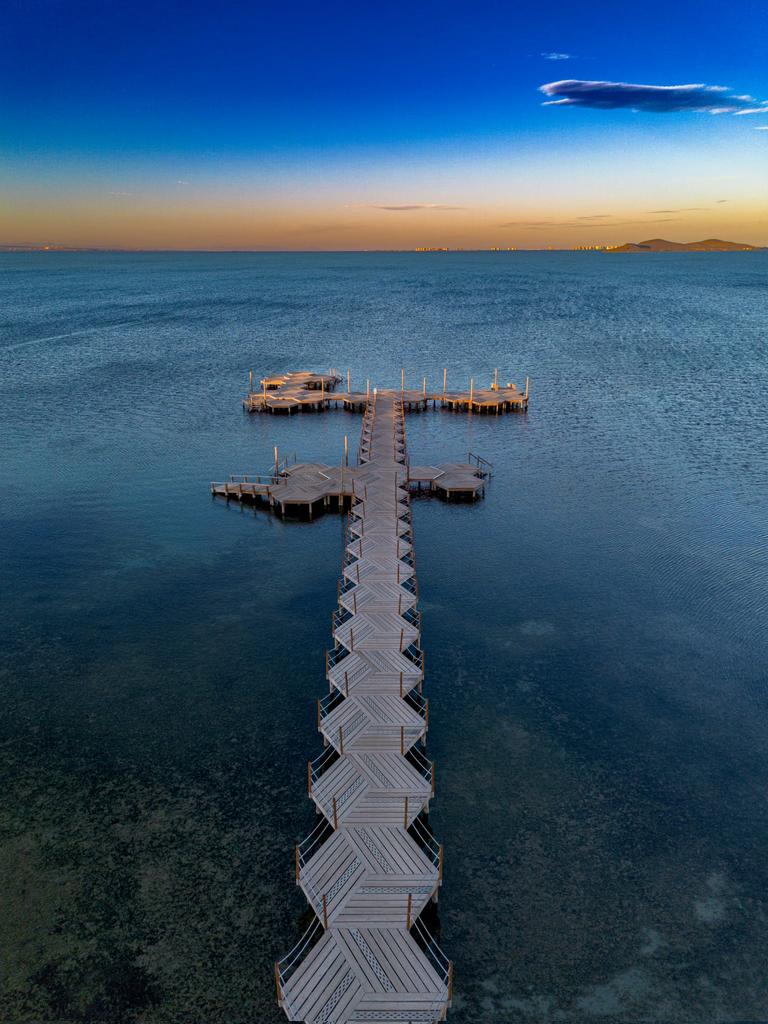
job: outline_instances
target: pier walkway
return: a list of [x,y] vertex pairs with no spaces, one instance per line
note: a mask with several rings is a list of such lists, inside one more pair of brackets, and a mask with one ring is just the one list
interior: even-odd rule
[[529,390],[499,385],[497,370],[489,389],[448,392],[445,370],[442,391],[406,390],[403,370],[400,390],[351,391],[349,372],[346,392],[336,390],[342,379],[335,369],[326,373],[287,373],[261,379],[261,391],[254,391],[252,372],[243,405],[248,412],[322,411],[333,407],[364,414],[356,465],[350,467],[348,438],[340,466],[280,461],[276,447],[273,473],[238,474],[210,485],[213,496],[261,506],[279,514],[312,517],[327,508],[349,513],[337,607],[332,616],[333,647],[325,654],[329,694],[317,702],[317,725],[325,749],[307,767],[307,788],[319,814],[319,824],[295,850],[295,877],[314,913],[313,922],[292,951],[275,964],[276,998],[290,1020],[316,1023],[431,1024],[444,1020],[452,999],[453,967],[427,926],[429,901],[436,901],[443,874],[443,849],[430,830],[428,812],[436,781],[435,767],[423,752],[429,721],[429,701],[423,692],[424,668],[410,494],[422,488],[447,500],[482,498],[492,465],[471,452],[465,462],[411,467],[406,444],[405,413],[438,406],[468,413],[527,411]]
[[321,1024],[358,1021],[410,1024],[443,1020],[451,1000],[452,966],[419,916],[441,885],[443,853],[424,818],[435,786],[434,767],[419,749],[428,725],[429,705],[422,693],[423,660],[409,495],[403,402],[398,391],[371,394],[364,414],[358,467],[349,475],[350,515],[338,607],[333,619],[333,648],[328,652],[326,667],[331,693],[318,703],[318,727],[328,746],[308,768],[308,790],[323,820],[296,851],[295,874],[317,918],[297,947],[275,966],[278,999],[290,1020]]

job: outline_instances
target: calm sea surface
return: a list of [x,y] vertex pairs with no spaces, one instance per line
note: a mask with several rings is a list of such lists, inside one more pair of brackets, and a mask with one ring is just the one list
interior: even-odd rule
[[432,255],[0,255],[0,381],[2,656],[0,666],[2,1023],[272,1024],[283,1019],[275,1007],[272,962],[295,944],[307,906],[293,883],[292,848],[315,824],[305,785],[305,762],[319,751],[312,702],[326,690],[322,671],[342,552],[342,522],[330,514],[311,524],[281,521],[212,501],[208,483],[231,472],[268,469],[274,444],[302,459],[338,461],[346,432],[355,451],[360,419],[348,414],[248,418],[239,407],[248,372],[351,366],[353,385],[398,385],[402,365],[414,387],[448,373],[449,387],[532,376],[528,416],[472,417],[437,412],[408,418],[409,451],[414,463],[462,459],[472,449],[496,464],[485,502],[472,506],[414,502],[431,724],[428,751],[438,764],[438,796],[430,819],[447,852],[440,910],[442,946],[457,964],[453,1024],[766,1021],[768,1008],[768,255],[757,254],[629,256],[503,253]]

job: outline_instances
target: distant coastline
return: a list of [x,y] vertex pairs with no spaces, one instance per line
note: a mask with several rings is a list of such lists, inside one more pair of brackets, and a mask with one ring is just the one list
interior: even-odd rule
[[644,253],[653,252],[715,252],[756,251],[763,247],[756,246],[746,243],[726,241],[719,239],[708,239],[695,242],[680,243],[658,238],[639,242],[629,242],[619,246],[608,246],[604,251],[621,253],[630,252]]
[[619,253],[738,252],[768,251],[768,247],[716,239],[708,239],[696,242],[675,242],[664,239],[651,239],[640,242],[629,242],[618,245],[549,246],[538,248],[501,247],[493,246],[478,248],[450,247],[420,247],[404,249],[272,249],[256,247],[251,249],[208,249],[204,248],[166,249],[161,248],[151,249],[87,246],[82,247],[47,244],[0,243],[0,254],[60,253],[81,254],[160,254],[164,253],[239,254],[341,253],[408,253],[431,254],[462,253],[581,252]]

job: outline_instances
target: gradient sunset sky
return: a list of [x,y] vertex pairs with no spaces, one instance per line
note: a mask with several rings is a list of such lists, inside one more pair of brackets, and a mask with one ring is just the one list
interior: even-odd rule
[[5,0],[0,13],[0,243],[141,248],[264,249],[360,249],[428,246],[544,248],[664,237],[680,241],[716,237],[768,245],[768,3],[657,2],[438,3],[157,2]]

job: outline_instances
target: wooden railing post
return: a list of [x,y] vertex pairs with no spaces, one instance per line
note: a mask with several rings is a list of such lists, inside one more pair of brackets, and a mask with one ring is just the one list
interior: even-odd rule
[[337,806],[336,798],[334,795],[332,798],[332,813],[333,819],[334,829],[338,829]]
[[408,895],[407,907],[406,920],[406,927],[409,932],[411,928],[412,910],[412,895],[410,892]]
[[443,846],[441,843],[438,850],[438,880],[442,882],[443,874]]
[[400,726],[400,748],[401,756],[405,754],[404,726]]
[[326,894],[322,894],[322,905],[323,921],[324,929],[327,930],[328,928],[327,903],[327,898]]
[[339,738],[339,753],[343,755],[344,751],[343,738],[343,727],[344,726],[340,725],[338,734]]
[[277,999],[278,1005],[282,1006],[282,992],[280,976],[279,964],[275,961],[275,975],[276,989]]
[[409,802],[407,794],[404,799],[404,828],[408,828],[408,806]]

